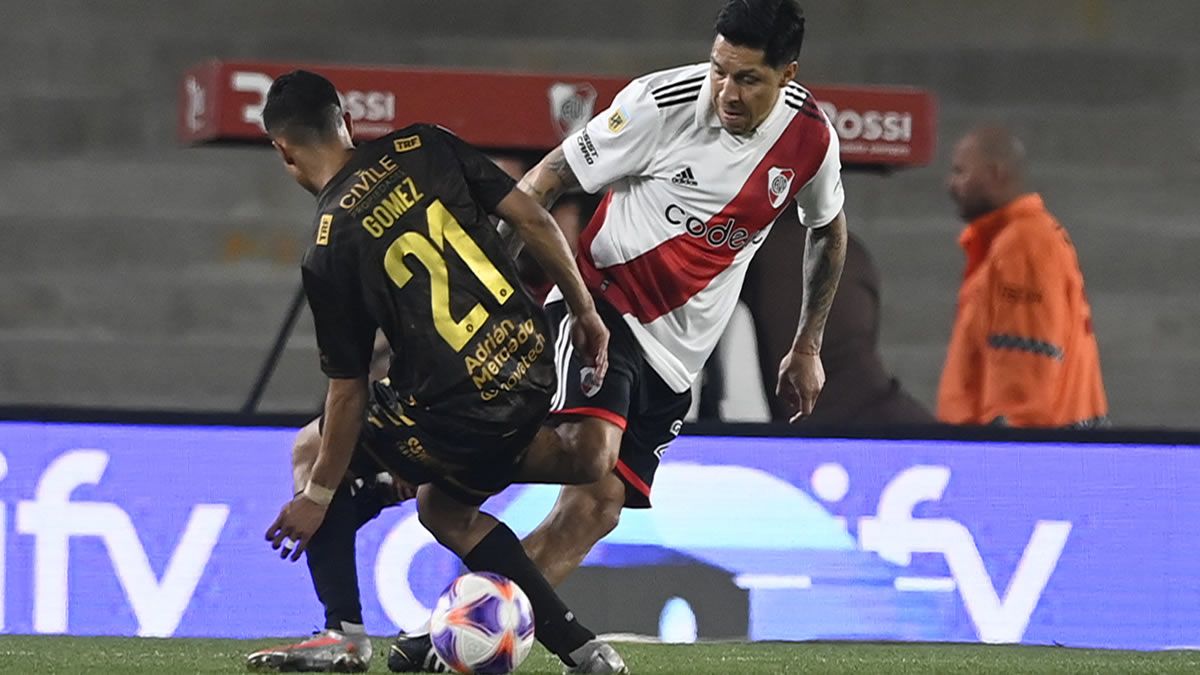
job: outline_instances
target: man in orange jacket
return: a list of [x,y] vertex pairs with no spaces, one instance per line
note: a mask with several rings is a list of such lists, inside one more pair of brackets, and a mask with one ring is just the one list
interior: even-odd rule
[[1098,349],[1078,258],[1067,232],[1046,209],[1039,194],[1024,191],[1024,151],[1020,141],[1004,128],[987,126],[974,129],[956,145],[948,187],[963,219],[968,223],[959,240],[967,259],[953,330],[939,388],[937,417],[950,424],[1088,428],[1107,424],[1108,409],[1101,376]]

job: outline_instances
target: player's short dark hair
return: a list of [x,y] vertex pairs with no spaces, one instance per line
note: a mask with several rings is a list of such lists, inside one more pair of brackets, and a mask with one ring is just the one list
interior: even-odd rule
[[773,68],[778,68],[798,59],[803,40],[805,22],[803,11],[795,0],[729,0],[718,15],[715,24],[715,31],[731,44],[763,50],[765,63]]
[[262,115],[264,126],[269,136],[274,138],[282,135],[298,141],[326,140],[335,135],[342,108],[337,90],[327,78],[309,71],[296,70],[277,77],[269,89]]

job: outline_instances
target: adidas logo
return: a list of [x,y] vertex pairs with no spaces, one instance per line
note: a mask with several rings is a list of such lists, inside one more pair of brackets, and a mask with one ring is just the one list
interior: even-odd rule
[[690,167],[686,167],[675,175],[671,180],[672,183],[677,184],[691,186],[699,186]]

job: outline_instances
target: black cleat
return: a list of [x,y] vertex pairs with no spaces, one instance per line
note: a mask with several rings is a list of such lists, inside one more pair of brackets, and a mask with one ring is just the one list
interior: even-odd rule
[[439,657],[433,647],[430,635],[426,633],[409,635],[401,632],[393,642],[389,650],[387,665],[391,672],[408,673],[442,673],[453,672],[451,668]]

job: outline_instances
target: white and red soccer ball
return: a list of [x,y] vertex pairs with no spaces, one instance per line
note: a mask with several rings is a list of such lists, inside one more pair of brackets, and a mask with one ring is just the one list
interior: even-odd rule
[[526,595],[514,582],[500,575],[489,573],[474,573],[461,576],[450,585],[438,600],[431,619],[430,632],[434,648],[439,656],[458,673],[488,675],[513,672],[529,654],[534,640],[534,620],[532,608]]

